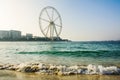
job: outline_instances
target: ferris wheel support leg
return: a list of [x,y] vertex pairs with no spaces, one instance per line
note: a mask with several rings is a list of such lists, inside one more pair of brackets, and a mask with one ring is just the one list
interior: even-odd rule
[[50,25],[50,38],[53,42],[54,37],[53,39],[54,31],[53,25]]
[[47,36],[49,31],[50,25],[49,23],[48,28],[46,34],[46,38]]
[[56,27],[55,26],[54,24],[54,28],[57,38],[58,40],[59,38]]

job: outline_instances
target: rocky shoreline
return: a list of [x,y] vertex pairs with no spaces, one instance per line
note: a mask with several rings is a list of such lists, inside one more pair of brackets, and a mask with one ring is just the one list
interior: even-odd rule
[[107,67],[100,65],[95,65],[91,64],[87,65],[76,65],[72,66],[60,65],[49,64],[41,63],[22,63],[20,64],[0,64],[0,70],[11,70],[20,72],[31,73],[40,74],[55,75],[64,75],[62,76],[69,75],[77,75],[82,74],[97,75],[120,75],[120,68],[119,68],[115,66],[105,66]]

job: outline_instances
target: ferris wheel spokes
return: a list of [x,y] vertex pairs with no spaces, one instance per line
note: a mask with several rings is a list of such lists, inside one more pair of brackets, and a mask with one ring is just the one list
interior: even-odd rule
[[50,21],[51,21],[51,19],[48,13],[47,9],[45,9],[45,10]]
[[56,27],[54,25],[55,31],[55,32],[58,38],[58,35]]
[[55,24],[55,26],[61,27],[63,27],[57,24]]
[[54,9],[52,9],[52,20],[53,22],[54,10]]
[[55,22],[58,18],[59,20],[59,16],[57,17],[53,20]]
[[51,22],[48,20],[44,19],[40,17],[41,20],[48,22]]
[[48,24],[43,30],[45,31],[49,26]]

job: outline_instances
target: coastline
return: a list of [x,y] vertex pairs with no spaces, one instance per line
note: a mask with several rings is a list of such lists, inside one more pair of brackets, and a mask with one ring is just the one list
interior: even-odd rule
[[65,76],[50,75],[41,75],[43,74],[39,75],[41,74],[37,75],[39,74],[29,73],[24,73],[18,72],[7,70],[0,70],[0,79],[3,80],[34,80],[32,79],[37,80],[119,80],[120,78],[120,76],[118,75],[79,75]]

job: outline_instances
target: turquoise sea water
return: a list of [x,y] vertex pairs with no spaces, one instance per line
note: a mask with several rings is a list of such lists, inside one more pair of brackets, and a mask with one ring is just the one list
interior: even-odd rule
[[120,41],[89,41],[85,42],[0,42],[0,63],[4,64],[8,63],[13,64],[27,62],[42,62],[54,64],[58,64],[73,65],[79,64],[86,65],[90,64],[107,65],[115,65],[120,66]]

